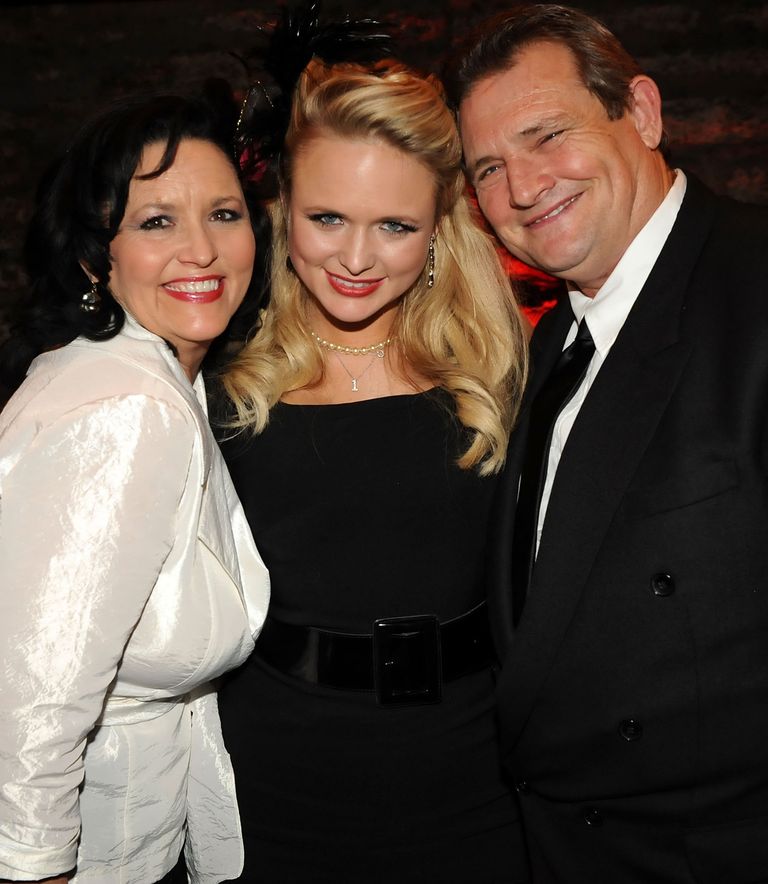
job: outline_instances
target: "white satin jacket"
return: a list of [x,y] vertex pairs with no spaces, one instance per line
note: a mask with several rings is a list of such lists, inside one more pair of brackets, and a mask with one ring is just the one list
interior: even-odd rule
[[109,342],[79,340],[36,359],[26,380],[0,417],[0,878],[29,881],[78,867],[74,882],[151,884],[173,868],[186,833],[186,854],[191,881],[207,884],[238,876],[242,863],[242,846],[231,766],[222,742],[215,696],[207,682],[246,659],[265,615],[269,580],[207,421],[202,379],[192,387],[166,344],[128,317],[123,331]]

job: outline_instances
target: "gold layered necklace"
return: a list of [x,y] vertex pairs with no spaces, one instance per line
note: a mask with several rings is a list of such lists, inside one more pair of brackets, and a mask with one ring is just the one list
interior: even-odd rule
[[[334,343],[323,338],[310,329],[309,334],[320,346],[330,351],[337,360],[350,379],[352,392],[359,392],[358,383],[374,364],[377,359],[385,359],[385,349],[394,338],[391,337],[377,343],[362,347],[353,347]],[[353,374],[340,356],[341,353],[353,356],[372,354],[371,358],[361,372]]]
[[362,355],[375,352],[379,358],[383,358],[384,354],[384,349],[390,344],[393,339],[392,337],[380,342],[363,347],[352,347],[333,343],[317,335],[314,331],[310,329],[309,334],[318,344],[324,348],[334,352],[339,352],[351,355]]

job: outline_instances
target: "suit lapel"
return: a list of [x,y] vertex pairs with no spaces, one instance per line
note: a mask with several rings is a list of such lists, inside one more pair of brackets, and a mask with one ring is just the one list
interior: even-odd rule
[[530,345],[531,372],[515,428],[511,436],[504,470],[499,480],[490,525],[489,545],[490,553],[488,581],[489,591],[489,614],[496,649],[500,652],[509,645],[513,637],[512,593],[510,589],[511,559],[511,543],[520,472],[527,438],[530,404],[560,355],[565,338],[574,318],[567,296],[560,300],[553,310],[541,319]]
[[681,340],[680,328],[689,279],[711,223],[714,202],[707,192],[691,180],[676,223],[654,268],[586,398],[566,443],[552,490],[530,594],[503,669],[503,694],[514,699],[504,711],[505,739],[512,742],[523,727],[571,621],[601,545],[628,486],[678,382],[694,342]]

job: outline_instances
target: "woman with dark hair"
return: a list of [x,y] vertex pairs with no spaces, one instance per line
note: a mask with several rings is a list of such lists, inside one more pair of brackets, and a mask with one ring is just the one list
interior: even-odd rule
[[183,843],[192,882],[218,882],[238,872],[242,854],[231,770],[223,747],[211,679],[246,659],[264,617],[269,581],[207,422],[201,361],[243,302],[254,296],[255,214],[250,213],[221,118],[205,103],[171,96],[118,105],[83,128],[41,190],[28,242],[33,294],[8,352],[11,373],[19,375],[36,355],[25,379],[0,416],[0,642],[2,653],[0,744],[0,879],[19,881],[92,881],[143,884],[160,880],[175,866]]

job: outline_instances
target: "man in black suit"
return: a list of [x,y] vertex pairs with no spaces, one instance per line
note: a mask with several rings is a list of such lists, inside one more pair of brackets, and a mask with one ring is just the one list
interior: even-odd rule
[[491,21],[463,50],[451,77],[469,174],[484,213],[511,254],[568,282],[569,296],[541,321],[533,337],[530,387],[502,480],[489,564],[491,617],[501,664],[498,691],[503,760],[520,792],[534,884],[731,884],[768,882],[768,285],[768,212],[718,197],[664,160],[660,94],[655,84],[602,25],[578,10],[540,4],[514,10]]

